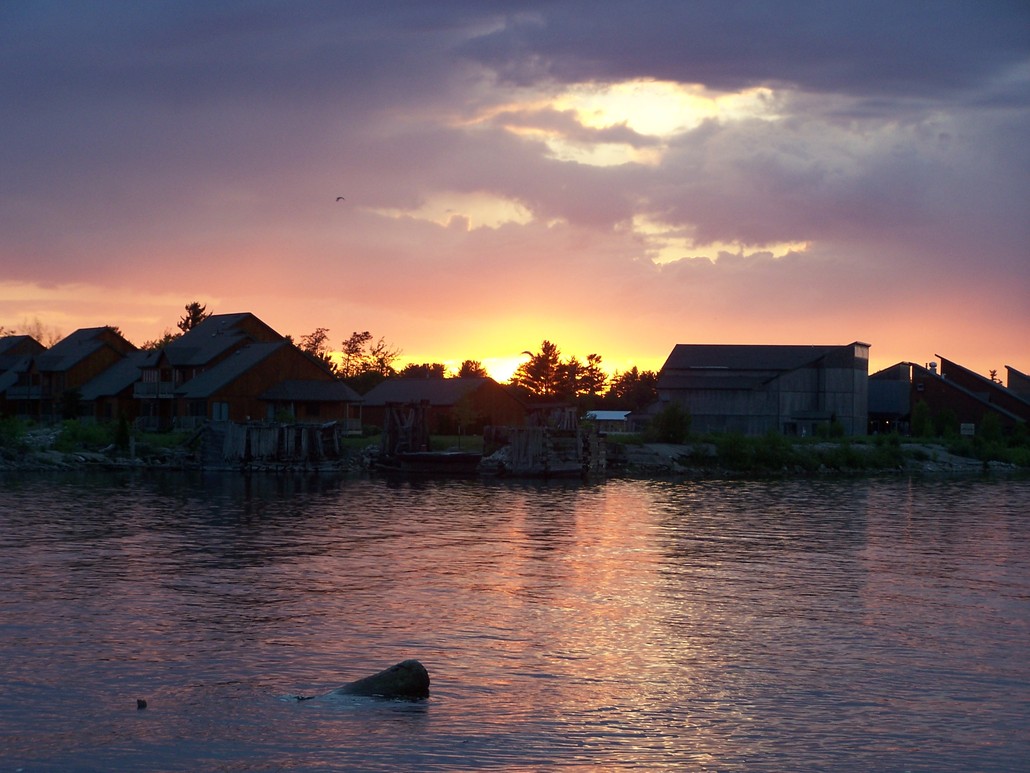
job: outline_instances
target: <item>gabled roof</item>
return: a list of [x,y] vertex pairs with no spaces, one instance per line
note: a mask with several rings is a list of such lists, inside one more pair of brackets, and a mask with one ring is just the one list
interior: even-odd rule
[[779,345],[729,345],[677,344],[664,364],[663,369],[712,369],[778,371],[785,372],[803,367],[842,347],[839,346]]
[[206,365],[222,354],[241,345],[247,338],[244,333],[233,328],[245,318],[246,314],[222,314],[209,317],[193,328],[166,345],[164,351],[171,365],[182,367]]
[[291,345],[284,338],[283,340],[269,343],[250,343],[234,352],[224,360],[188,381],[176,390],[176,394],[189,399],[198,399],[207,398],[235,380],[280,348]]
[[80,390],[82,400],[88,401],[113,396],[130,387],[140,379],[140,366],[152,356],[152,352],[142,350],[133,353],[116,363],[82,386]]
[[42,372],[59,372],[66,371],[92,354],[108,344],[100,337],[112,329],[106,327],[85,328],[77,330],[37,356],[35,361],[37,369]]
[[[29,336],[9,336],[0,339],[0,377],[13,376],[17,380],[17,374],[29,370],[33,361],[33,357],[45,351],[44,347]],[[7,387],[0,387],[1,391]]]
[[206,338],[199,337],[187,340],[185,336],[165,346],[164,352],[170,364],[177,367],[188,367],[192,366],[201,367],[208,364],[219,356],[245,344],[248,339],[246,335],[235,333],[230,333]]
[[270,328],[249,312],[213,315],[165,346],[164,350],[170,364],[177,367],[205,366],[218,357],[254,338],[241,328],[244,322],[252,319],[272,332]]
[[383,406],[389,403],[415,403],[425,400],[431,405],[442,406],[451,406],[456,404],[465,396],[488,384],[497,384],[491,377],[472,378],[394,378],[383,381],[364,395],[363,401],[365,406]]
[[0,372],[0,395],[2,395],[11,387],[16,385],[18,381],[18,376],[19,370],[12,368],[5,371]]
[[362,397],[348,385],[340,381],[288,380],[280,383],[267,390],[259,398],[268,401],[327,402],[342,402],[357,403],[362,401]]
[[8,358],[17,358],[42,353],[46,348],[29,335],[10,335],[0,337],[0,370],[6,369],[5,362]]
[[809,366],[830,355],[842,353],[857,346],[869,346],[860,342],[845,345],[820,346],[816,345],[733,345],[711,344],[679,344],[675,346],[659,373],[659,389],[706,389],[719,390],[752,389],[770,381],[780,375]]
[[227,333],[235,328],[246,319],[253,316],[251,312],[241,312],[225,314],[213,314],[207,317],[194,327],[182,335],[177,341],[181,341],[193,337],[207,337]]

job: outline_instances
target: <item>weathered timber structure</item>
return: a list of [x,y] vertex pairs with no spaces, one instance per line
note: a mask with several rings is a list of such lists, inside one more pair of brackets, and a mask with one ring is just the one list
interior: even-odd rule
[[559,430],[542,427],[515,427],[511,428],[488,428],[484,436],[484,450],[492,448],[492,453],[483,459],[479,469],[483,474],[516,477],[590,477],[604,474],[607,468],[605,442],[594,428],[579,428],[568,430]]
[[867,418],[869,345],[859,342],[842,346],[710,345],[679,344],[673,350],[660,372],[657,387],[659,398],[657,410],[673,401],[679,404],[692,416],[691,430],[699,432],[736,432],[746,435],[764,435],[770,431],[793,436],[813,435],[820,427],[838,424],[846,435],[866,434]]

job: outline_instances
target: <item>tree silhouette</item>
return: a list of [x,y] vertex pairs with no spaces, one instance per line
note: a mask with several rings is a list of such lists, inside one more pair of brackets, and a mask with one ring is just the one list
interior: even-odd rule
[[559,394],[566,376],[563,372],[560,352],[555,344],[544,339],[539,353],[523,352],[531,356],[529,360],[519,365],[511,378],[510,383],[525,390],[530,395],[536,397],[554,397]]
[[511,378],[510,383],[524,390],[532,397],[545,398],[559,398],[568,400],[600,395],[606,385],[607,377],[601,367],[602,357],[597,354],[589,354],[585,364],[574,356],[563,362],[559,349],[552,342],[544,340],[538,353],[524,352],[531,358],[519,366]]
[[374,345],[372,335],[369,331],[355,332],[342,344],[342,360],[337,373],[350,384],[359,393],[363,393],[383,380],[396,374],[392,364],[401,352],[391,346],[381,337]]
[[351,336],[341,344],[341,348],[343,357],[339,370],[340,375],[344,378],[354,378],[364,370],[365,358],[365,348],[372,338],[371,332],[366,331],[361,332],[353,332]]
[[36,317],[31,322],[25,321],[22,325],[22,335],[26,335],[34,339],[47,348],[50,348],[64,338],[63,334],[56,328],[52,328],[45,325]]
[[403,378],[429,378],[442,379],[446,377],[446,366],[442,363],[423,363],[421,364],[409,363],[397,374]]
[[206,319],[212,315],[206,311],[206,306],[196,301],[188,303],[185,307],[186,315],[181,318],[177,324],[179,328],[183,333],[187,333]]
[[458,378],[481,378],[489,376],[487,372],[480,361],[472,360],[464,360],[460,367],[458,373]]
[[630,410],[641,410],[652,404],[658,399],[657,388],[658,377],[656,372],[648,370],[641,371],[635,366],[628,371],[614,374],[605,397],[605,402],[613,408],[620,408]]
[[600,395],[607,383],[607,376],[601,368],[602,357],[597,354],[588,354],[586,364],[580,363],[574,356],[566,364],[566,382],[563,386],[563,391],[576,398],[589,396],[596,397]]
[[141,344],[140,349],[147,351],[151,351],[160,349],[177,339],[181,337],[182,333],[172,333],[169,329],[165,329],[164,333],[160,339],[156,339],[148,340]]
[[320,327],[308,335],[302,336],[299,348],[324,363],[334,374],[338,372],[338,367],[330,355],[328,343],[328,329]]

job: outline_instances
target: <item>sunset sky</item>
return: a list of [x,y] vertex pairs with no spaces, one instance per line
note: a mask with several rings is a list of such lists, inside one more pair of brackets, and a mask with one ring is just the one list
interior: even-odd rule
[[187,301],[199,300],[216,313],[249,311],[295,339],[324,326],[337,346],[354,331],[368,330],[402,350],[404,362],[481,360],[502,381],[528,351],[551,339],[565,356],[599,353],[607,369],[659,368],[676,343],[871,344],[871,371],[901,360],[928,362],[938,354],[985,374],[1008,365],[1030,372],[1030,4],[1024,0],[812,2],[551,1],[141,2],[10,0],[0,5],[0,326],[19,332],[35,321],[61,333],[111,323],[137,344],[173,330]]

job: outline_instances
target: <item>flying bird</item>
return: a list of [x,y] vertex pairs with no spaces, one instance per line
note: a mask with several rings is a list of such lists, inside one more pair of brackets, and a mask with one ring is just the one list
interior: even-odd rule
[[345,200],[345,197],[341,196],[336,197],[336,201],[340,201]]

